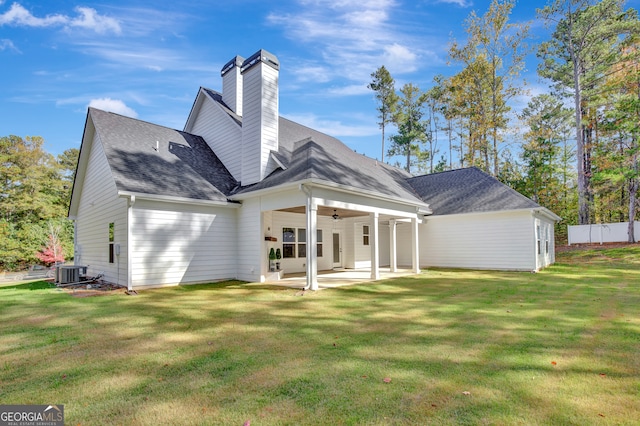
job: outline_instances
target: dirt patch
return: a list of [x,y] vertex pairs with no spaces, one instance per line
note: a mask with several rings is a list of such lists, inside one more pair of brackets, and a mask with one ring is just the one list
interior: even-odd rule
[[89,284],[82,284],[68,285],[60,288],[74,297],[84,297],[99,296],[119,294],[124,294],[127,287],[107,282],[102,281]]
[[605,243],[601,244],[597,243],[588,243],[568,245],[556,246],[556,252],[566,252],[586,250],[601,250],[614,248],[629,247],[640,247],[640,243],[614,242],[616,243]]

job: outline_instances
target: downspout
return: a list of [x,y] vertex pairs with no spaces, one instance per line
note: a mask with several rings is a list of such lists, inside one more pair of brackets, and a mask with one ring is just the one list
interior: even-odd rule
[[132,242],[133,240],[132,231],[133,209],[136,199],[135,195],[130,195],[128,200],[127,217],[127,288],[129,292],[133,292],[132,281]]
[[[74,245],[74,265],[78,265],[79,261],[81,260],[80,257],[80,251],[78,248],[78,244],[77,225],[77,221],[75,218],[73,221]],[[58,278],[56,274],[56,282]]]

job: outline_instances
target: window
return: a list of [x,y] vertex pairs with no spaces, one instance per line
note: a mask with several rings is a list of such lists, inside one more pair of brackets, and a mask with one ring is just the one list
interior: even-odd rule
[[[283,230],[283,243],[282,258],[305,258],[307,254],[307,233],[305,228],[293,228],[285,227]],[[317,230],[317,256],[322,258],[322,230]]]
[[108,253],[109,259],[109,263],[114,263],[115,253],[114,247],[115,227],[115,223],[111,222],[109,225],[108,236],[109,240]]
[[367,225],[363,225],[363,245],[368,246],[369,244],[369,226]]
[[283,258],[294,258],[296,252],[295,247],[296,237],[295,228],[283,228]]
[[298,228],[298,256],[299,258],[306,257],[306,229],[302,228]]
[[537,225],[536,230],[537,249],[537,253],[538,255],[542,253],[541,246],[541,230],[539,225]]
[[546,226],[545,229],[545,254],[549,254],[550,236],[550,231],[549,226]]

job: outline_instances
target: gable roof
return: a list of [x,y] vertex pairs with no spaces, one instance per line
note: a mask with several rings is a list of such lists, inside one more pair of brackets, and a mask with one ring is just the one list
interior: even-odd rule
[[337,185],[347,190],[360,191],[393,199],[397,199],[425,206],[424,202],[407,182],[410,175],[403,170],[393,167],[355,152],[337,139],[284,118],[280,117],[279,124],[279,149],[274,154],[283,168],[275,171],[260,182],[240,189],[237,193],[246,193],[290,183],[311,180],[333,186]]
[[201,137],[195,135],[89,107],[88,114],[96,130],[97,137],[102,144],[110,166],[118,191],[201,200],[227,202],[227,197],[238,184],[226,168]]
[[[255,191],[268,189],[287,184],[312,180],[332,186],[339,186],[347,190],[364,192],[419,205],[428,211],[428,207],[407,182],[411,175],[403,170],[383,163],[355,152],[338,139],[280,116],[278,124],[278,149],[271,154],[281,167],[273,172],[260,182],[239,188],[231,195],[249,194]],[[222,100],[222,95],[214,90],[202,87],[201,90],[241,127],[243,118],[233,112]],[[190,117],[195,113],[192,109]]]
[[411,178],[407,181],[423,199],[428,201],[434,215],[442,215],[524,209],[542,208],[538,204],[504,184],[495,178],[475,167],[461,169],[431,174]]

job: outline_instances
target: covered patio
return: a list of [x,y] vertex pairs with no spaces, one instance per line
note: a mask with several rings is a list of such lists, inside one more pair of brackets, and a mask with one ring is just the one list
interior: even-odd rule
[[[338,269],[318,271],[317,278],[318,290],[323,289],[335,288],[380,280],[395,278],[405,276],[416,275],[416,272],[410,267],[399,267],[393,273],[390,268],[379,268],[379,278],[372,278],[371,268],[349,269]],[[267,281],[263,283],[255,283],[263,285],[266,284],[291,288],[296,289],[304,289],[307,285],[307,278],[305,273],[293,273],[291,274],[286,274],[282,279],[274,281]]]
[[[285,196],[283,192],[276,198],[263,197],[261,201],[262,233],[266,239],[262,251],[262,283],[267,283],[314,290],[353,283],[372,281],[395,276],[419,273],[418,227],[428,210],[393,200],[368,197],[311,184],[302,184]],[[273,248],[282,250],[281,268],[270,269],[268,255]],[[396,230],[398,226],[410,227],[410,237],[404,241],[399,241]],[[398,259],[398,244],[403,244],[410,254],[410,258]],[[273,271],[279,272],[275,277]]]

